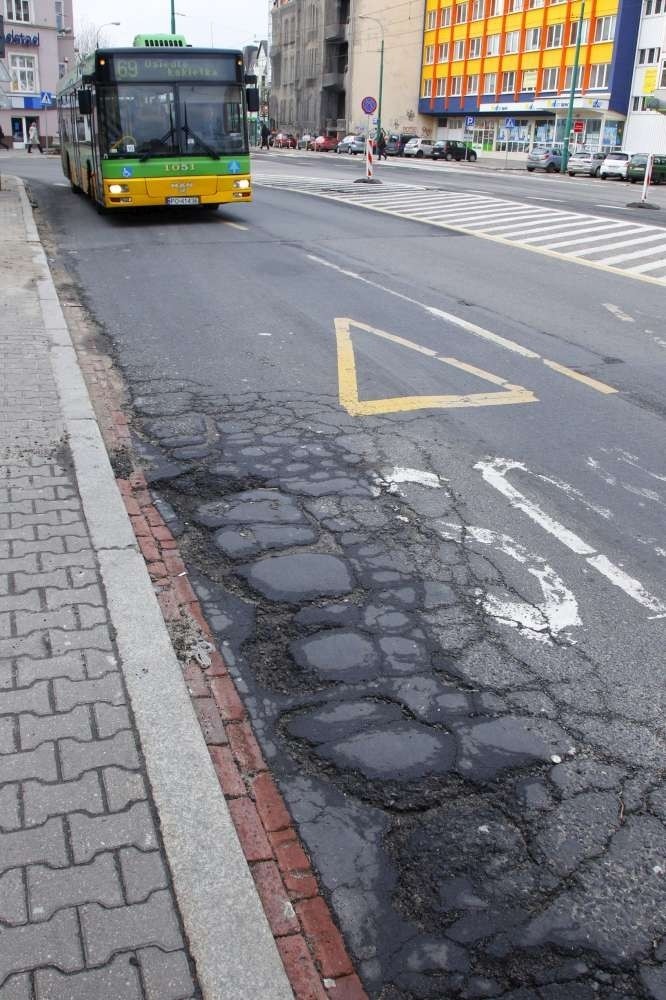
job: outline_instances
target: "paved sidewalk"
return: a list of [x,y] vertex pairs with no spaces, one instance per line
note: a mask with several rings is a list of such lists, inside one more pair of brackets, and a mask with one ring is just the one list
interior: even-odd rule
[[21,182],[4,176],[0,193],[0,697],[0,1000],[286,1000],[293,996],[226,808],[148,577],[111,471]]

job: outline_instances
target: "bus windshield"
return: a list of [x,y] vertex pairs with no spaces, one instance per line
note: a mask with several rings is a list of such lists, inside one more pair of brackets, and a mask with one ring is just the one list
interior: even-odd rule
[[100,138],[103,155],[110,158],[137,157],[154,157],[180,155],[213,156],[246,152],[241,88],[236,84],[224,85],[198,84],[130,84],[121,83],[100,87]]

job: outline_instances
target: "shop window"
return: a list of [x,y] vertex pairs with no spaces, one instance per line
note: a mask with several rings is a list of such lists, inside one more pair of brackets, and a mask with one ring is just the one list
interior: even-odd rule
[[595,29],[594,42],[603,42],[612,40],[615,33],[616,20],[615,16],[605,16],[597,19]]
[[39,93],[39,86],[36,56],[9,53],[9,68],[11,81],[10,87],[13,92],[33,94]]
[[559,75],[559,67],[550,67],[543,70],[541,90],[545,92],[557,92]]
[[29,0],[6,0],[6,17],[7,21],[14,21],[28,23],[32,21],[30,4]]
[[591,66],[589,82],[589,89],[598,89],[603,90],[607,89],[609,76],[610,64],[600,64]]
[[482,41],[481,37],[476,37],[469,40],[469,53],[468,57],[471,59],[480,57],[481,53],[481,45]]
[[496,90],[497,80],[497,73],[488,73],[484,75],[483,92],[485,94],[494,94]]
[[546,48],[558,48],[562,46],[563,30],[563,25],[561,24],[553,24],[548,26],[546,36]]

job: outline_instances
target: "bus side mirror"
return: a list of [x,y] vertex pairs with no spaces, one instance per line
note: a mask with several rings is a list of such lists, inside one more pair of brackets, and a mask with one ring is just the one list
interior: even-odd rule
[[77,92],[79,112],[83,115],[92,115],[92,95],[91,91],[85,90],[80,90]]
[[248,87],[246,91],[247,103],[247,108],[248,112],[258,112],[260,108],[259,92],[256,87]]

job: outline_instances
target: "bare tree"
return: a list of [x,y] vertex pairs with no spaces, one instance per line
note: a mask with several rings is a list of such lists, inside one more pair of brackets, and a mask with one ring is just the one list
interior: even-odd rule
[[97,48],[106,45],[105,33],[103,29],[100,30],[95,23],[84,18],[80,18],[75,33],[75,47],[78,51],[79,59],[83,59]]

